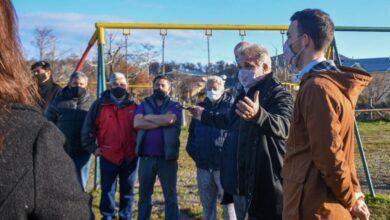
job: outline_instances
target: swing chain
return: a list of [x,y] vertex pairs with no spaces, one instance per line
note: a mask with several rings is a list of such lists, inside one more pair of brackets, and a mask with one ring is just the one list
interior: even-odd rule
[[167,29],[160,29],[160,37],[161,35],[164,39],[167,35]]
[[130,29],[123,29],[122,34],[125,38],[125,62],[126,60],[125,65],[125,70],[127,71],[125,71],[127,79],[129,79],[128,68],[128,38],[131,34]]
[[285,30],[281,30],[280,32],[282,39],[282,46],[284,44],[284,40]]
[[165,72],[165,59],[164,61],[165,57],[165,41],[167,34],[167,29],[160,29],[160,35],[162,38],[162,63],[161,61],[162,69],[162,73],[164,76]]
[[212,30],[211,29],[207,29],[205,30],[205,34],[207,37],[211,37],[212,35]]
[[246,36],[246,31],[244,30],[239,30],[239,36],[241,37],[241,41],[243,42]]
[[212,31],[211,29],[207,29],[205,30],[205,34],[207,37],[207,48],[208,60],[208,64],[207,73],[210,74],[211,67],[210,56],[210,38],[212,35]]

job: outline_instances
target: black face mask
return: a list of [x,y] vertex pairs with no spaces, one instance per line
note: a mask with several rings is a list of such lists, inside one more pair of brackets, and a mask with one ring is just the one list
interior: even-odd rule
[[81,87],[75,86],[77,87],[70,87],[70,91],[72,95],[72,97],[76,98],[80,98],[84,96],[86,93],[86,89]]
[[164,100],[167,96],[167,94],[163,91],[160,89],[154,89],[154,95],[156,99],[160,100]]
[[45,75],[43,74],[38,74],[36,75],[35,76],[35,77],[37,80],[39,86],[43,86],[45,85],[47,81],[45,83],[46,78],[47,79]]
[[116,98],[118,98],[118,99],[123,97],[126,93],[126,90],[124,88],[118,87],[116,88],[112,88],[110,91],[112,95]]

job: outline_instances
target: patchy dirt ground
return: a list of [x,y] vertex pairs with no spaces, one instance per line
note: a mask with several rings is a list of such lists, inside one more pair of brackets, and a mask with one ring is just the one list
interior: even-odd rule
[[[361,137],[368,165],[375,191],[381,193],[390,194],[390,122],[378,121],[380,122],[364,123],[358,123]],[[368,185],[364,171],[360,155],[358,149],[356,149],[355,156],[356,166],[360,181],[362,185],[364,190],[368,193]]]

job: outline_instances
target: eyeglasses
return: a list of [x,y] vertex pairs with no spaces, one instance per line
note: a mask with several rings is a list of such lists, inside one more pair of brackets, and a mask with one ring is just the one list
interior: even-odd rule
[[42,72],[38,70],[30,72],[33,73],[31,74],[35,76],[41,74],[45,74],[46,72],[47,71],[42,71]]

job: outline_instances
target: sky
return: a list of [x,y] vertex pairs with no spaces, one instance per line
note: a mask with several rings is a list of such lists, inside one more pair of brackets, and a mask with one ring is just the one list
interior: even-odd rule
[[[390,0],[342,0],[267,0],[174,0],[112,0],[108,1],[98,0],[36,0],[32,1],[22,0],[12,0],[18,16],[19,22],[20,36],[26,57],[38,59],[37,51],[31,43],[34,39],[34,28],[51,28],[57,39],[59,50],[65,55],[73,53],[80,57],[95,29],[95,22],[157,23],[210,24],[273,25],[288,25],[290,16],[296,11],[308,8],[318,8],[330,14],[336,26],[355,26],[390,27]],[[168,34],[166,39],[165,60],[178,62],[207,63],[207,39],[203,30],[168,30]],[[336,32],[336,41],[340,53],[348,57],[359,58],[384,57],[390,57],[390,33]],[[234,58],[232,50],[235,44],[242,40],[237,31],[213,31],[210,40],[210,52],[211,62],[222,60],[226,62],[233,62]],[[246,31],[245,41],[261,44],[268,48],[270,55],[282,54],[282,36],[279,31]],[[137,44],[142,43],[152,44],[159,53],[156,61],[161,61],[161,38],[158,30],[130,30],[129,42]],[[113,32],[118,40],[123,40],[122,30]],[[106,33],[112,31],[107,29]]]

